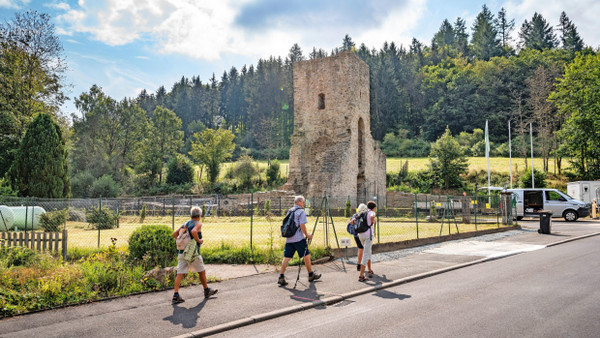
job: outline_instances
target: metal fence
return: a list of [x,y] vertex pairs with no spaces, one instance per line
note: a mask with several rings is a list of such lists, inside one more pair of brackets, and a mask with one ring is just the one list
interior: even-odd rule
[[[286,212],[293,204],[293,196],[288,194],[255,193],[242,195],[228,196],[215,195],[187,196],[176,195],[148,197],[80,199],[56,199],[22,198],[0,196],[0,231],[45,232],[68,231],[68,247],[108,247],[115,238],[117,246],[127,245],[129,237],[136,229],[146,225],[162,225],[174,229],[189,220],[189,211],[192,206],[200,206],[204,210],[202,231],[206,246],[216,246],[225,244],[235,246],[282,246],[284,242],[280,235],[281,220]],[[460,196],[392,193],[388,192],[387,196],[370,196],[378,205],[375,243],[392,242],[488,229],[501,226],[512,221],[514,210],[511,202],[506,203],[508,207],[503,207],[499,196]],[[327,196],[313,197],[307,196],[306,210],[308,217],[308,232],[314,234],[313,244],[337,248],[341,237],[352,237],[345,230],[349,220],[348,211],[352,214],[358,205],[350,196]]]

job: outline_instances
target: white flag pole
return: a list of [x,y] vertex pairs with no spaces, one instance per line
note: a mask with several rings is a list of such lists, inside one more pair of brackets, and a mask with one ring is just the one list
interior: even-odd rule
[[489,153],[490,149],[489,144],[488,123],[488,120],[486,120],[485,131],[485,148],[487,163],[488,171],[487,169],[488,179],[488,203],[491,207],[491,195],[490,188],[491,184],[490,175],[490,170]]
[[534,171],[534,166],[533,161],[534,157],[533,150],[532,131],[532,124],[530,121],[530,139],[531,157],[531,174],[532,184],[532,188],[535,188]]
[[510,178],[510,187],[512,190],[513,186],[512,167],[512,157],[511,138],[511,130],[510,119],[508,122],[508,127],[509,145],[509,160]]

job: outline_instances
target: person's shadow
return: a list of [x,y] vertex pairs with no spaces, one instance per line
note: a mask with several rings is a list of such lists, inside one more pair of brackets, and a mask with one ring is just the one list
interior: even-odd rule
[[[298,287],[307,286],[304,283],[299,281],[295,289],[293,285],[289,286],[291,283],[285,288],[289,290],[293,295],[290,295],[290,299],[300,302],[305,303],[310,303],[315,302],[320,300],[323,295],[318,293],[315,284],[320,281],[309,282],[308,288],[300,289]],[[321,308],[320,306],[316,308]]]
[[167,320],[176,325],[180,325],[184,328],[192,328],[196,327],[197,321],[199,317],[198,315],[205,305],[208,299],[203,299],[199,304],[189,309],[181,306],[183,304],[173,304],[173,315],[163,318],[163,320]]
[[[389,289],[379,289],[373,294],[376,296],[386,299],[396,299],[401,300],[406,299],[412,297],[409,295],[404,294],[400,294],[387,290]],[[382,276],[374,275],[373,278],[370,280],[375,282],[375,285],[382,284],[386,282],[391,282],[392,280],[388,278],[385,274],[381,275]]]

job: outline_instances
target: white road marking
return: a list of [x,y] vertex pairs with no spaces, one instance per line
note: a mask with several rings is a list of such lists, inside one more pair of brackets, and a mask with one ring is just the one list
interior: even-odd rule
[[514,242],[509,242],[495,241],[491,242],[477,241],[461,241],[444,244],[439,247],[424,251],[424,252],[437,254],[452,255],[478,256],[490,258],[506,256],[523,252],[533,251],[545,248],[545,245],[536,245]]

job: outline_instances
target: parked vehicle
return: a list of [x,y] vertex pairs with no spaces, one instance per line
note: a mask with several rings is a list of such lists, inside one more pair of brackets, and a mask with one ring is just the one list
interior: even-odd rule
[[568,195],[575,199],[588,203],[591,203],[595,198],[598,203],[598,198],[600,194],[600,181],[577,181],[575,182],[571,182],[567,184],[567,191]]
[[513,193],[516,209],[517,219],[519,220],[526,216],[539,216],[538,212],[542,210],[552,211],[552,217],[562,217],[567,221],[575,221],[579,218],[589,216],[590,214],[591,205],[582,201],[577,200],[562,192],[556,189],[547,189],[543,188],[537,189],[528,188],[526,189],[506,189]]

